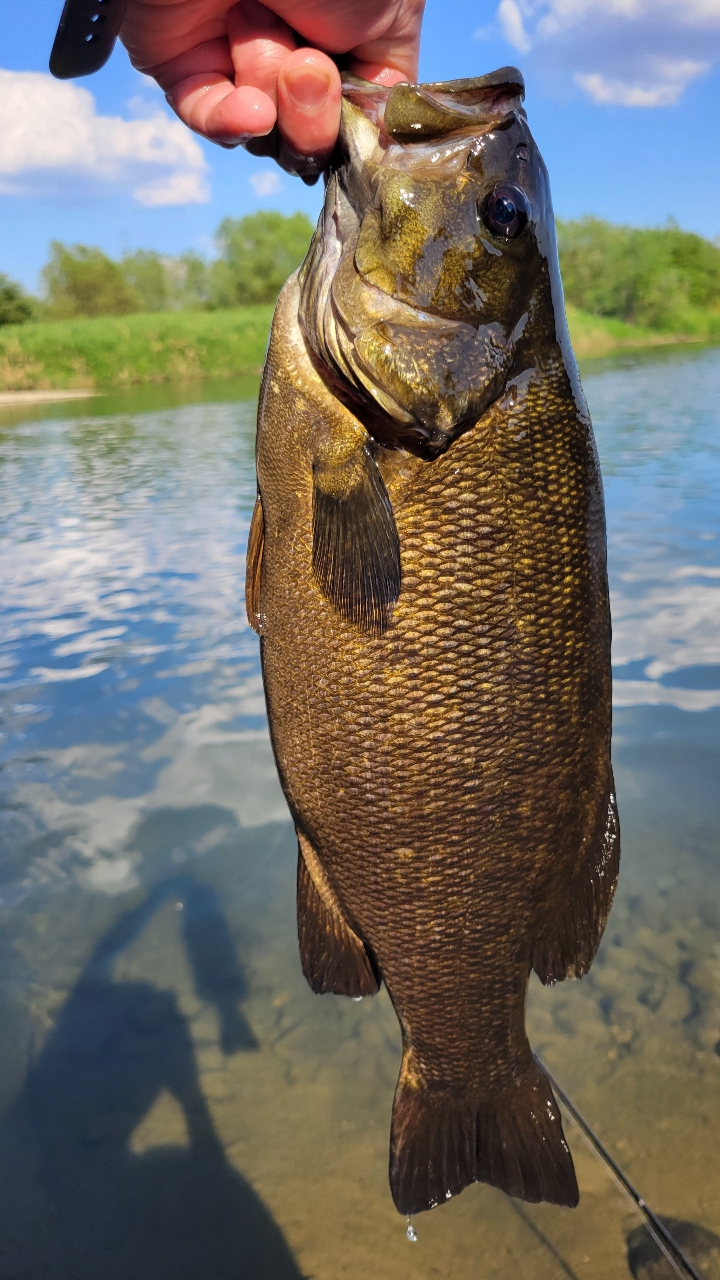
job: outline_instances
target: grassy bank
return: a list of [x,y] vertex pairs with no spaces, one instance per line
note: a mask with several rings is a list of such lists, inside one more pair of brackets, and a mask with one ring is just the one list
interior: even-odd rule
[[[260,372],[272,313],[271,306],[255,306],[230,310],[174,312],[24,324],[0,327],[0,391],[122,387],[134,384],[230,377]],[[567,308],[573,346],[579,357],[602,356],[622,348],[638,348],[684,342],[720,340],[720,320],[692,333],[659,332]]]
[[230,310],[144,313],[121,317],[102,317],[12,325],[0,328],[0,391],[120,387],[145,383],[229,377],[261,372],[273,307],[255,306]]
[[622,349],[643,348],[691,343],[705,343],[720,342],[720,314],[700,313],[692,317],[692,322],[676,332],[646,328],[626,323],[620,319],[594,315],[569,305],[567,309],[568,323],[574,351],[579,358],[600,357]]

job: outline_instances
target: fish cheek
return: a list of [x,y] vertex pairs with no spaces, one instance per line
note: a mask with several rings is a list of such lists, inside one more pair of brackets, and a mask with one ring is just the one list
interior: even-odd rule
[[423,193],[417,207],[408,208],[388,219],[385,210],[370,209],[363,219],[355,252],[355,267],[361,279],[391,297],[430,314],[467,324],[498,321],[510,332],[525,308],[523,292],[534,247],[525,243],[496,247],[489,232],[478,221],[475,193],[464,192],[461,200],[451,201],[432,191]]
[[483,309],[484,316],[491,317],[501,323],[511,333],[524,313],[533,310],[534,301],[545,291],[547,280],[547,265],[540,251],[533,231],[529,227],[520,241],[512,242],[500,249],[501,256],[494,257],[490,268],[477,277],[481,282],[486,298]]
[[427,311],[455,320],[477,325],[481,318],[505,320],[505,312],[494,307],[488,287],[487,252],[482,246],[478,254],[475,236],[469,244],[450,244],[444,251],[440,269],[436,275],[435,287],[426,305]]
[[355,266],[361,277],[387,294],[408,301],[415,301],[413,288],[416,278],[417,263],[422,256],[428,233],[417,211],[412,208],[404,207],[401,214],[388,221],[385,216],[386,210],[371,209],[366,212],[361,225],[355,252]]
[[391,178],[386,180],[382,188],[381,207],[369,210],[363,218],[355,252],[355,267],[362,279],[398,300],[449,319],[476,323],[482,296],[468,279],[478,248],[478,221],[475,200],[465,194],[459,200],[454,190],[449,193],[435,182],[410,184],[407,175],[402,174],[402,185]]

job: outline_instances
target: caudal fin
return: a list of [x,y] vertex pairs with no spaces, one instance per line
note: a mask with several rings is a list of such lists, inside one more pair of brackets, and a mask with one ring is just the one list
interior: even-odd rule
[[519,1080],[498,1095],[472,1098],[418,1084],[403,1070],[400,1075],[394,1103],[391,1134],[390,1181],[394,1201],[401,1214],[411,1215],[431,1208],[455,1195],[472,1182],[481,1181],[499,1188],[509,1195],[533,1203],[546,1202],[569,1207],[577,1206],[579,1195],[573,1162],[564,1135],[558,1106],[544,1074],[533,1062]]

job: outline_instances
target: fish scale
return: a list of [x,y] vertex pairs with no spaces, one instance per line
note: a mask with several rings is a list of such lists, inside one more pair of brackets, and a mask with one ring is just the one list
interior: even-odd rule
[[[610,763],[609,628],[601,485],[591,427],[569,351],[559,340],[551,259],[527,267],[529,320],[492,331],[499,354],[484,375],[486,405],[474,420],[446,428],[422,424],[429,398],[425,381],[417,392],[418,434],[378,420],[337,382],[318,354],[326,350],[303,314],[303,299],[322,277],[317,246],[279,300],[265,369],[257,447],[259,496],[249,554],[248,611],[260,632],[270,726],[280,776],[300,837],[298,905],[302,965],[315,990],[370,995],[384,980],[403,1028],[403,1054],[391,1132],[391,1185],[398,1209],[409,1214],[432,1207],[476,1179],[489,1181],[516,1196],[573,1204],[578,1190],[554,1097],[533,1058],[524,1027],[525,991],[532,966],[546,982],[588,969],[602,932],[617,876],[617,828]],[[403,405],[413,403],[414,377],[433,379],[437,344],[425,350],[420,340],[404,361]],[[363,304],[363,324],[376,308],[393,310],[374,285]],[[428,234],[445,195],[440,186],[427,194]],[[474,149],[472,177],[457,187],[465,200],[482,163]],[[332,558],[325,566],[316,558],[320,528]],[[502,392],[495,394],[499,359],[508,366]],[[399,553],[399,587],[385,564]],[[346,590],[362,574],[355,603]],[[532,139],[518,119],[526,152]],[[324,312],[315,301],[312,325]],[[512,294],[503,279],[498,298]]]

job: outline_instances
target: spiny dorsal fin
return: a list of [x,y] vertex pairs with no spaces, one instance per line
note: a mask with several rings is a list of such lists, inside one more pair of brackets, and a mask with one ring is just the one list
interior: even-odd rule
[[342,616],[365,632],[382,634],[389,625],[392,607],[399,597],[401,574],[399,541],[390,499],[379,471],[366,445],[362,445],[342,463],[317,467],[314,475],[312,568],[320,588]]

